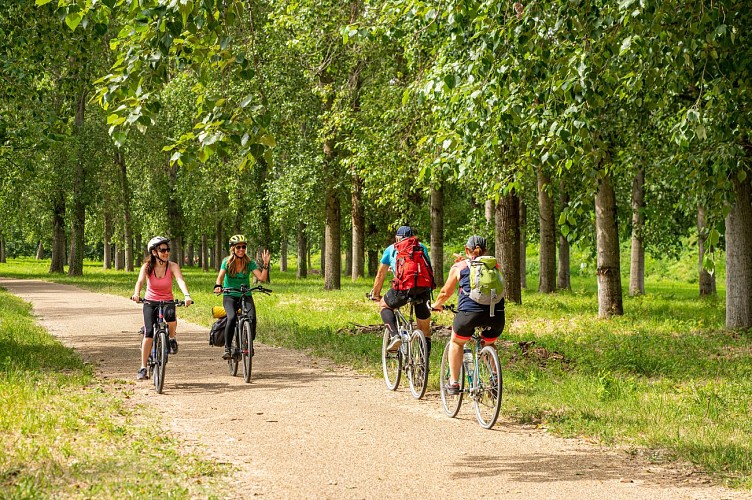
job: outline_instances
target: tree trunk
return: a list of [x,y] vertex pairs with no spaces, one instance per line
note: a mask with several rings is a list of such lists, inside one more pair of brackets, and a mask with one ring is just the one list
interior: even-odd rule
[[6,263],[6,250],[5,241],[4,237],[0,236],[0,263]]
[[71,235],[68,276],[81,276],[83,272],[86,202],[86,168],[84,158],[84,114],[87,97],[87,93],[84,89],[77,98],[73,134],[76,141],[75,148],[72,206]]
[[111,246],[112,228],[112,219],[109,211],[105,210],[103,212],[104,225],[103,232],[103,269],[112,269],[112,250]]
[[287,237],[288,237],[286,228],[283,224],[280,229],[281,234],[280,245],[280,271],[285,273],[288,269],[288,242]]
[[134,271],[134,264],[135,258],[133,246],[133,231],[131,219],[132,218],[130,206],[131,196],[130,186],[128,181],[126,164],[122,150],[117,150],[115,154],[115,162],[118,168],[121,197],[121,201],[123,212],[123,223],[124,235],[123,235],[125,258],[124,257],[126,271],[130,272]]
[[219,272],[224,255],[223,254],[224,240],[222,219],[218,218],[216,223],[215,234],[215,242],[213,254],[213,261],[212,263],[215,271]]
[[[131,246],[131,253],[134,257],[128,261],[133,263],[136,268],[140,268],[143,261],[147,252],[143,246],[142,234],[138,234],[135,239],[135,244],[132,239],[129,239],[126,244],[127,246]],[[126,250],[126,255],[128,255],[128,250]],[[131,264],[126,264],[127,266]]]
[[640,168],[635,175],[632,192],[632,233],[631,250],[630,273],[630,285],[629,290],[630,296],[644,295],[645,291],[644,284],[645,262],[645,254],[643,241],[644,227],[644,169]]
[[609,175],[604,173],[599,182],[595,203],[596,213],[597,267],[598,297],[599,309],[598,318],[606,318],[615,315],[623,315],[622,292],[620,270],[620,259],[615,194]]
[[699,268],[699,292],[701,297],[710,296],[715,296],[717,291],[716,288],[716,275],[707,271],[703,266],[704,258],[706,251],[712,252],[713,248],[706,248],[706,243],[708,234],[706,224],[705,211],[702,206],[698,206],[697,217],[698,246]]
[[42,260],[44,257],[44,247],[43,242],[44,241],[40,240],[37,247],[36,256],[35,260]]
[[540,235],[539,260],[540,269],[539,278],[539,293],[553,293],[556,289],[556,238],[554,208],[551,180],[541,166],[537,170],[537,189],[539,208]]
[[53,210],[53,232],[52,255],[49,273],[64,273],[65,253],[65,197],[61,190],[54,193]]
[[343,275],[348,276],[352,276],[352,248],[348,246],[345,250],[345,263],[343,271]]
[[430,192],[431,238],[430,241],[430,256],[435,278],[436,284],[440,288],[444,283],[444,256],[443,252],[444,234],[444,185],[442,181],[431,185]]
[[752,328],[752,187],[750,183],[752,172],[744,170],[747,175],[745,181],[739,181],[738,175],[731,175],[735,198],[734,203],[726,218],[726,329],[745,329]]
[[124,259],[124,253],[122,250],[122,245],[117,243],[113,245],[114,259],[114,268],[117,270],[123,270],[125,266]]
[[494,219],[495,205],[494,200],[489,199],[485,201],[484,206],[484,212],[486,223],[486,232],[489,233],[491,232],[492,228],[494,228]]
[[324,290],[339,290],[341,286],[341,206],[339,198],[335,188],[331,186],[326,189],[326,215],[325,238],[325,261]]
[[[559,254],[557,287],[562,290],[567,290],[571,289],[570,262],[570,247],[567,238],[559,230]],[[563,180],[560,184],[560,192],[559,197],[561,211],[569,204],[569,196],[565,189]]]
[[298,222],[297,231],[297,251],[298,263],[296,273],[296,278],[301,279],[306,278],[308,273],[307,257],[308,253],[308,248],[306,230],[306,224],[302,222]]
[[519,267],[520,285],[521,289],[527,289],[526,278],[526,252],[527,236],[526,231],[527,227],[526,222],[526,206],[522,199],[518,197],[519,209],[518,207],[519,219],[519,233],[520,231],[519,243],[520,247],[519,252]]
[[320,274],[322,277],[325,276],[326,268],[326,257],[325,259],[326,251],[326,240],[325,236],[321,238],[320,259]]
[[352,190],[351,194],[352,204],[351,213],[352,235],[352,268],[351,279],[354,281],[364,276],[365,258],[365,218],[362,197],[363,181],[353,168],[352,179]]
[[496,220],[495,233],[496,246],[495,253],[497,258],[500,262],[501,271],[505,282],[505,300],[521,304],[520,256],[520,233],[519,200],[513,189],[508,195],[501,197],[496,207],[495,222]]
[[201,268],[203,272],[208,272],[209,266],[208,254],[209,254],[208,238],[206,234],[202,234],[201,237]]

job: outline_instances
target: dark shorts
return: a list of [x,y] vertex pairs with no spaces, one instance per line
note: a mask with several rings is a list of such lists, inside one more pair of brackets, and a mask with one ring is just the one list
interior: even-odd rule
[[414,306],[416,318],[423,320],[430,318],[431,312],[428,304],[430,300],[431,294],[430,288],[414,288],[407,290],[397,291],[392,288],[388,290],[384,297],[385,304],[391,309],[397,309],[407,304],[410,299],[414,299]]
[[455,316],[453,323],[453,330],[458,337],[465,339],[469,339],[472,335],[476,327],[480,327],[484,328],[481,332],[481,338],[488,340],[494,340],[500,336],[505,326],[505,316],[503,308],[501,311],[495,311],[495,315],[492,318],[487,311],[477,312],[459,311]]
[[[144,304],[143,308],[144,324],[144,334],[146,338],[153,338],[154,333],[153,326],[158,321],[158,307]],[[176,311],[174,305],[169,305],[164,307],[164,317],[166,322],[171,322],[176,321]]]

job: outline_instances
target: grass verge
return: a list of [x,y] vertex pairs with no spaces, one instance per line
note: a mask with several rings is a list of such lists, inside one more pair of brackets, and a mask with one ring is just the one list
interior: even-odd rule
[[28,304],[0,289],[0,429],[0,498],[97,497],[145,497],[150,496],[176,498],[213,497],[215,480],[230,472],[227,467],[180,450],[179,443],[150,422],[157,418],[148,409],[129,407],[126,403],[130,390],[122,384],[94,379],[90,366],[85,365],[72,350],[64,347],[33,321]]

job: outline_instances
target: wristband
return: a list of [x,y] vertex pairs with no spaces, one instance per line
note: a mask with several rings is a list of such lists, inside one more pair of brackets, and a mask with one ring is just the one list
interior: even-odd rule
[[223,286],[218,284],[213,287],[215,288],[213,289],[220,288]]
[[268,270],[269,269],[269,265],[267,265],[269,264],[265,265],[262,267],[264,270]]
[[190,294],[184,294],[184,297],[186,300],[190,300],[191,297]]

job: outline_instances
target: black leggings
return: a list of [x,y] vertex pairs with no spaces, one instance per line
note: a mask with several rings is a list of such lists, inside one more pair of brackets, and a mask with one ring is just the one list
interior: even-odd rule
[[[227,322],[225,328],[225,349],[230,350],[235,331],[235,326],[237,322],[238,318],[237,312],[241,304],[241,298],[225,295],[223,299],[223,304],[227,317]],[[255,305],[252,296],[246,297],[246,304],[248,309],[247,316],[251,324],[252,339],[255,340],[256,330],[256,314]]]

